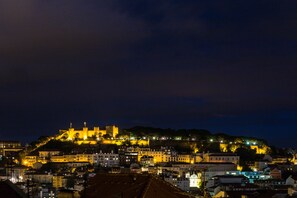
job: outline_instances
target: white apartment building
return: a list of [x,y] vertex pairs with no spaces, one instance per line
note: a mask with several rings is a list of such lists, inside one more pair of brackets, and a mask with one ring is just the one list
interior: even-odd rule
[[177,183],[176,183],[178,188],[184,191],[188,191],[186,192],[190,191],[190,180],[187,178],[182,177],[177,179]]
[[112,167],[119,166],[119,154],[114,153],[113,151],[107,153],[103,153],[100,149],[100,152],[93,155],[94,159],[94,164],[99,166],[106,167]]

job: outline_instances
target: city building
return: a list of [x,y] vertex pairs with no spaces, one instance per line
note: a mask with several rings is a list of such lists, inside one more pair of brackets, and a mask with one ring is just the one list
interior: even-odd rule
[[282,174],[281,170],[280,170],[276,168],[275,168],[270,171],[270,175],[272,179],[281,179],[282,178]]
[[230,162],[236,164],[236,165],[239,164],[240,157],[237,155],[233,153],[205,153],[203,156],[203,162],[220,163],[226,163]]
[[53,180],[53,176],[52,174],[43,172],[39,173],[39,172],[32,173],[28,172],[30,173],[26,173],[24,182],[25,181],[28,179],[34,182],[44,184],[51,184]]
[[154,166],[154,158],[151,156],[142,156],[140,159],[140,164],[143,166]]
[[39,197],[42,198],[54,198],[58,197],[57,194],[57,190],[53,188],[44,188],[40,189],[39,193]]
[[194,161],[194,157],[190,154],[177,154],[176,161],[176,162],[187,163],[192,163],[193,165]]
[[267,180],[271,179],[271,176],[268,174],[262,171],[227,171],[225,175],[242,175],[248,178],[249,179],[249,183],[255,183],[255,181],[260,180]]
[[14,166],[9,166],[5,167],[6,171],[6,177],[9,178],[10,181],[14,183],[21,182],[23,182],[25,177],[25,173],[28,168],[24,166],[20,165],[12,165]]
[[[143,148],[139,148],[133,148],[133,151],[138,152],[138,161],[140,161],[140,158],[144,156],[149,156],[153,157],[155,165],[157,163],[168,162],[172,162],[176,161],[177,155],[175,151],[171,149],[166,147],[162,147],[159,149]],[[185,157],[181,157],[185,160],[188,160],[183,158]]]
[[105,167],[114,167],[119,166],[119,160],[120,162],[119,155],[119,154],[113,152],[115,151],[111,150],[111,152],[107,152],[105,153],[100,150],[100,152],[95,154],[93,154],[94,158],[94,164],[98,166]]
[[22,160],[22,164],[29,167],[33,167],[34,164],[38,162],[38,156],[34,155],[29,155],[25,156],[26,157]]
[[164,181],[165,181],[173,185],[173,186],[177,186],[177,181],[178,177],[175,175],[167,175],[169,176],[166,175],[163,177]]
[[95,154],[87,154],[81,153],[83,154],[75,154],[59,155],[55,155],[50,158],[51,162],[89,162],[90,164],[94,164],[94,155],[97,155]]
[[201,183],[201,178],[200,178],[197,176],[199,175],[194,173],[190,175],[189,178],[190,186],[188,187],[194,188],[198,188],[199,186],[200,181]]
[[37,153],[39,153],[39,157],[42,158],[49,158],[50,160],[51,156],[53,156],[61,154],[60,153],[60,151],[58,150],[42,150]]
[[245,186],[249,183],[248,179],[244,176],[240,175],[239,176],[231,175],[223,175],[219,176],[215,176],[211,178],[207,181],[206,187],[212,196],[216,195],[217,194],[223,190],[227,190],[223,187],[227,186],[228,187]]
[[120,153],[119,154],[119,160],[120,160],[119,162],[121,166],[131,167],[129,166],[134,163],[138,163],[138,152],[128,151]]
[[62,188],[66,186],[66,180],[65,180],[63,175],[53,175],[52,180],[52,186],[55,188]]
[[183,177],[179,177],[178,179],[177,177],[176,187],[184,191],[189,192],[190,190],[190,180],[187,178]]
[[297,187],[297,177],[295,176],[290,175],[286,180],[285,184],[288,185],[289,185],[295,188]]
[[5,156],[15,155],[13,154],[16,153],[24,149],[22,148],[24,147],[22,147],[20,142],[18,141],[2,141],[4,140],[0,141],[0,155]]

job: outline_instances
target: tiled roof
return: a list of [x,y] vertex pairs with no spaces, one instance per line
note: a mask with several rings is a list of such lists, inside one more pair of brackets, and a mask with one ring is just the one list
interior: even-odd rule
[[1,181],[0,184],[0,196],[5,196],[5,198],[23,198],[27,197],[24,192],[19,189],[19,188],[9,181],[8,180],[6,181]]
[[93,178],[91,178],[86,193],[86,197],[90,198],[94,198],[99,196],[108,198],[109,197],[125,197],[123,198],[132,197],[142,197],[146,198],[155,197],[162,198],[166,198],[170,197],[175,198],[191,197],[186,193],[180,190],[168,183],[154,176],[149,175],[129,174],[98,174]]
[[207,155],[212,156],[239,156],[237,154],[231,153],[210,153]]

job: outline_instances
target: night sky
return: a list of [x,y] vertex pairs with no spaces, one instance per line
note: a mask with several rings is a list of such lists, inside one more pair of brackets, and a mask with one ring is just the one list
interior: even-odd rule
[[0,0],[0,139],[9,139],[29,142],[43,135],[51,135],[63,128],[68,128],[71,121],[74,127],[82,127],[85,120],[90,127],[97,125],[115,124],[122,128],[131,127],[137,125],[170,128],[190,128],[207,129],[215,133],[222,132],[234,135],[254,136],[267,139],[270,143],[279,146],[296,146],[297,122],[297,1],[267,1],[251,0],[247,1],[151,0],[124,1],[120,0],[72,0],[40,1]]

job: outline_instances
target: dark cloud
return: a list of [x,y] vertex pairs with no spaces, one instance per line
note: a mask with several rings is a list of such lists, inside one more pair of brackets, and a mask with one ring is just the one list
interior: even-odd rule
[[[8,133],[22,134],[21,139],[28,140],[43,133],[53,133],[59,128],[65,127],[69,121],[77,123],[87,120],[91,124],[98,124],[114,123],[126,127],[139,124],[164,127],[201,128],[243,135],[258,135],[274,142],[283,134],[292,137],[296,129],[297,96],[296,63],[296,27],[297,15],[295,11],[296,2],[264,1],[218,1],[214,2],[198,1],[157,1],[153,0],[127,1],[33,1],[4,0],[0,2],[0,86],[1,90],[0,111],[2,138]],[[281,144],[294,144],[285,139]]]
[[89,70],[93,63],[99,69],[104,69],[106,63],[112,60],[117,60],[129,55],[129,45],[133,45],[137,40],[146,36],[147,32],[142,26],[141,21],[132,19],[126,16],[113,11],[107,3],[92,1],[88,3],[82,3],[78,1],[67,2],[65,1],[59,3],[47,1],[48,2],[32,1],[24,3],[16,1],[5,1],[1,3],[0,14],[0,22],[1,26],[0,39],[0,44],[1,63],[8,66],[1,68],[2,80],[14,80],[14,73],[28,73],[30,77],[37,78],[61,76],[64,77],[67,73],[71,74],[80,71]]

